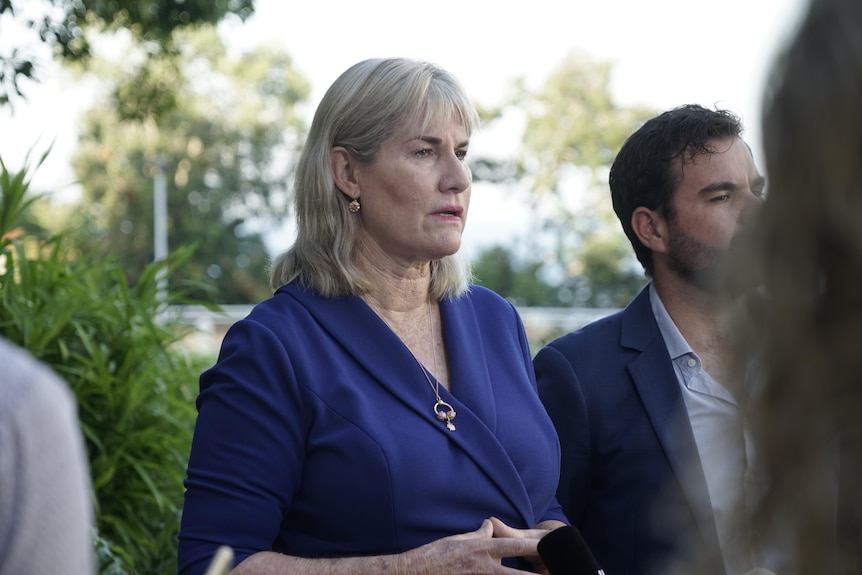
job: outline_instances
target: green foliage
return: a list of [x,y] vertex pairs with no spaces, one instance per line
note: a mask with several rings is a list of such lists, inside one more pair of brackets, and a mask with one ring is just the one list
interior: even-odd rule
[[163,117],[177,109],[180,96],[176,91],[181,84],[179,71],[173,58],[147,58],[128,75],[118,86],[115,92],[114,101],[118,119],[123,122],[143,122],[150,118]]
[[632,250],[613,212],[607,183],[607,171],[622,144],[641,122],[655,113],[644,107],[625,107],[615,104],[610,91],[611,65],[576,52],[567,56],[539,91],[530,92],[521,84],[512,100],[512,105],[524,111],[526,119],[521,156],[513,173],[522,174],[531,187],[531,207],[536,225],[518,255],[542,264],[536,269],[547,277],[560,278],[554,281],[560,287],[556,297],[565,305],[591,307],[619,307],[632,298],[645,281],[641,270],[632,264]]
[[82,203],[71,224],[75,243],[85,249],[108,253],[123,264],[128,282],[137,282],[138,273],[153,255],[153,192],[156,169],[162,169],[167,182],[169,246],[199,246],[172,280],[201,286],[191,293],[195,298],[221,304],[255,303],[270,295],[266,272],[269,260],[262,232],[283,222],[290,202],[288,189],[295,149],[305,128],[294,107],[308,96],[309,86],[285,53],[266,49],[239,56],[230,56],[212,28],[184,34],[181,57],[142,60],[140,66],[130,67],[123,62],[105,71],[116,85],[115,95],[93,108],[83,119],[79,148],[71,161],[83,189]]
[[[29,186],[26,168],[16,173],[10,173],[0,157],[0,189],[3,193],[0,199],[0,242],[5,242],[16,224],[23,221],[26,213],[38,198],[25,196]],[[38,159],[39,166],[44,161],[48,153],[48,151]]]
[[[43,43],[52,50],[56,57],[67,63],[85,61],[92,55],[88,32],[92,30],[104,32],[129,31],[136,41],[147,43],[151,53],[169,53],[174,50],[174,32],[179,29],[217,23],[228,15],[234,15],[244,21],[254,12],[254,0],[16,0],[0,0],[0,17],[6,16],[22,30],[30,33],[22,35],[26,42]],[[22,41],[23,50],[15,47],[8,53],[0,53],[0,106],[11,103],[12,94],[23,97],[20,79],[38,80],[39,61],[32,54],[31,47]]]
[[22,232],[21,219],[36,198],[28,196],[27,165],[18,173],[10,173],[0,159],[2,193],[0,223],[0,333],[51,366],[70,385],[78,401],[81,427],[85,437],[94,492],[98,537],[95,545],[101,573],[142,574],[175,572],[176,543],[183,492],[182,482],[193,429],[197,371],[177,345],[186,331],[170,313],[172,306],[186,302],[178,290],[165,295],[157,288],[160,274],[173,275],[190,257],[190,249],[174,251],[169,261],[145,265],[133,287],[126,280],[123,268],[114,260],[76,250],[62,234],[41,238]]
[[639,123],[653,115],[653,110],[641,107],[621,107],[614,102],[610,90],[611,65],[607,62],[594,60],[582,53],[574,52],[566,57],[558,68],[553,71],[541,91],[520,96],[528,115],[523,141],[524,162],[529,166],[535,180],[534,192],[538,194],[555,194],[561,191],[560,179],[566,175],[565,167],[575,166],[594,171],[610,165],[623,142]]
[[508,299],[517,306],[560,306],[557,296],[557,288],[540,277],[541,262],[520,262],[512,251],[504,246],[498,245],[483,250],[473,262],[473,269],[477,284],[485,286]]
[[252,14],[254,9],[254,0],[152,0],[148,1],[90,0],[86,2],[70,2],[66,0],[51,0],[56,5],[62,5],[66,10],[65,26],[73,31],[80,22],[94,23],[107,30],[128,29],[141,39],[159,42],[164,42],[170,39],[175,29],[190,25],[215,24],[228,14],[235,14],[244,20]]
[[629,244],[622,233],[613,228],[615,233],[596,232],[587,236],[574,252],[578,255],[573,257],[568,276],[564,283],[564,289],[571,293],[570,301],[584,307],[621,308],[628,304],[646,283],[647,280]]

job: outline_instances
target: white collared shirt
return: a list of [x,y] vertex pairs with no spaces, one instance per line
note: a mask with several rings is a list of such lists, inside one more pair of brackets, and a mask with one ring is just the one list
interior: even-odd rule
[[669,353],[686,407],[707,485],[708,492],[727,575],[741,575],[751,568],[747,550],[739,547],[737,523],[733,523],[736,505],[742,503],[746,470],[746,442],[737,401],[727,389],[703,370],[701,360],[686,341],[670,317],[654,286],[650,284],[649,293],[652,310]]

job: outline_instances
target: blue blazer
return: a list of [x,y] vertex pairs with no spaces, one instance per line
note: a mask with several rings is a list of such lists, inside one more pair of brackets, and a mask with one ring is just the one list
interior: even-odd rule
[[442,302],[440,308],[450,366],[452,394],[441,387],[440,394],[456,411],[455,432],[434,418],[435,395],[412,354],[380,318],[358,297],[325,299],[290,283],[228,330],[216,365],[201,376],[198,415],[189,463],[179,547],[179,569],[181,574],[201,574],[220,543],[233,546],[237,562],[263,549],[311,558],[397,553],[440,538],[477,529],[485,518],[493,515],[514,526],[527,529],[546,519],[565,520],[554,497],[559,475],[559,446],[553,426],[538,397],[527,339],[515,307],[498,295],[475,285],[463,299]]
[[698,459],[695,442],[673,366],[650,306],[648,286],[622,311],[558,338],[541,350],[534,359],[540,395],[557,429],[562,449],[561,478],[557,498],[571,522],[579,528],[601,567],[611,575],[639,575],[659,573],[668,562],[690,555],[701,558],[718,550],[718,540],[703,473]]

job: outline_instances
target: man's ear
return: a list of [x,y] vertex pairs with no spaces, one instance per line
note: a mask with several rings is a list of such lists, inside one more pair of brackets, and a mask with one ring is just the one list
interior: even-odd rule
[[638,206],[633,212],[631,221],[633,230],[643,245],[652,251],[662,253],[667,251],[667,228],[665,220],[658,211],[652,210],[642,206]]
[[360,190],[358,181],[356,177],[356,172],[357,162],[347,149],[342,146],[336,146],[332,148],[330,155],[330,166],[335,185],[341,192],[353,199],[357,199],[360,195]]

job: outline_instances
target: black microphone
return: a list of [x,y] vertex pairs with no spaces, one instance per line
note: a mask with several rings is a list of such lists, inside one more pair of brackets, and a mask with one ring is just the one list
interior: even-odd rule
[[538,553],[551,575],[604,575],[579,531],[575,526],[568,525],[553,530],[541,538],[538,544]]

